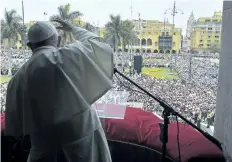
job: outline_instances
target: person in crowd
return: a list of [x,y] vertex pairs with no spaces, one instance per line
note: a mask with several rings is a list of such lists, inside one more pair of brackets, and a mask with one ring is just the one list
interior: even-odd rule
[[200,128],[201,128],[201,117],[202,119],[201,111],[198,111],[197,123],[197,127]]
[[17,136],[30,134],[31,144],[32,145],[28,159],[28,162],[56,162],[58,150],[62,149],[68,162],[111,162],[111,157],[106,138],[100,122],[95,110],[90,106],[112,87],[113,68],[113,53],[111,48],[107,44],[99,42],[99,37],[92,33],[78,27],[74,27],[65,21],[58,19],[55,21],[61,25],[57,28],[71,33],[75,36],[76,42],[61,48],[57,48],[59,42],[57,29],[51,23],[47,22],[37,22],[30,28],[28,34],[29,46],[33,53],[31,58],[25,63],[10,81],[8,85],[7,91],[5,111],[5,122],[6,120],[5,135]]

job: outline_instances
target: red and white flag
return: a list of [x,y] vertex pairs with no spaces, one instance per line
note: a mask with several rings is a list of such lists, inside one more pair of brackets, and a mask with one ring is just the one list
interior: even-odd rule
[[45,13],[44,11],[44,15],[47,15],[46,11]]

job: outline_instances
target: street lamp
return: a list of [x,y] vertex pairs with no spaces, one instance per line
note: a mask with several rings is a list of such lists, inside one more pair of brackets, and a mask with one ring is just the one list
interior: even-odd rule
[[[175,22],[175,18],[176,14],[180,13],[183,14],[184,14],[182,10],[176,8],[176,3],[174,0],[174,3],[173,8],[172,8],[165,10],[164,14],[166,15],[168,11],[171,11],[171,15],[173,16],[173,20],[172,35],[172,41],[173,41],[174,35],[174,30]],[[170,73],[172,73],[172,60],[173,50],[174,52],[173,48],[172,49],[171,47],[171,62],[170,69]],[[176,65],[176,53],[175,55],[175,67]],[[171,46],[172,48],[173,47],[173,42],[172,43]]]

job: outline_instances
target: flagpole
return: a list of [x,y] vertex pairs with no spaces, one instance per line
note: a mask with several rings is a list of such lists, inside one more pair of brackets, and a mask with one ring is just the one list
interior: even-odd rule
[[[23,37],[25,37],[24,32],[21,36],[21,43],[23,51],[23,56],[25,52],[24,49],[24,42],[25,38]],[[22,1],[22,12],[23,24],[23,28],[24,26],[25,21],[24,16],[24,4],[23,0]]]
[[24,24],[24,4],[23,0],[22,1],[22,10],[23,22],[23,26]]

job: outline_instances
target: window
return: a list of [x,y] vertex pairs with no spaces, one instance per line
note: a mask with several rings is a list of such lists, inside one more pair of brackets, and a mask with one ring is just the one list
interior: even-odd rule
[[165,33],[166,32],[162,32],[163,37]]
[[169,35],[169,32],[166,32],[166,35]]
[[220,31],[216,31],[216,33],[220,33]]
[[203,42],[203,40],[200,40],[200,42]]
[[173,46],[175,46],[175,42],[173,42]]
[[21,39],[19,42],[22,43]]
[[209,47],[212,45],[208,44],[206,45]]
[[203,44],[199,44],[200,47],[203,47]]
[[158,42],[155,42],[155,46],[158,46]]
[[211,40],[207,40],[208,43],[211,43]]
[[219,40],[215,40],[216,43],[219,43]]
[[212,30],[212,28],[208,28],[208,30]]
[[220,33],[221,29],[220,27],[216,27],[215,29],[217,33],[218,30]]
[[219,38],[219,36],[215,36],[215,38]]
[[176,35],[176,32],[174,32],[173,35]]
[[211,38],[211,36],[208,36],[208,38]]
[[148,32],[149,35],[151,35],[151,32]]
[[204,30],[206,28],[201,28],[201,30]]

